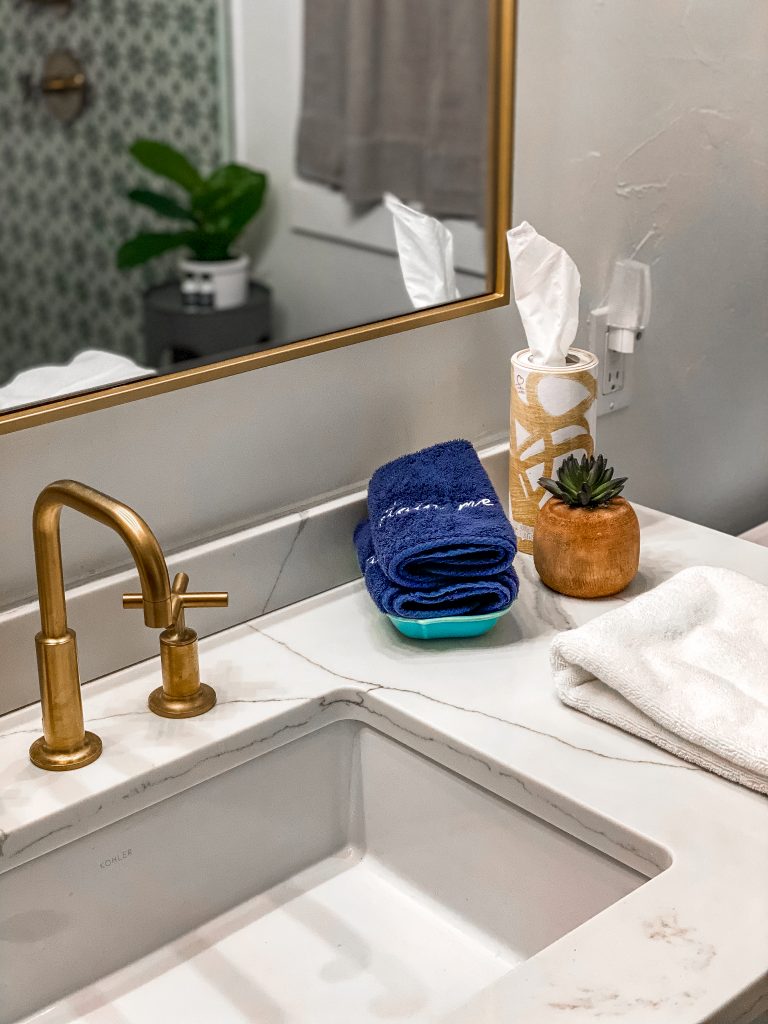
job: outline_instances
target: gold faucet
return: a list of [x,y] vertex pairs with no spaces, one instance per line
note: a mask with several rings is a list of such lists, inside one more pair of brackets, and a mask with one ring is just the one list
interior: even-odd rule
[[[30,746],[30,758],[35,765],[46,770],[63,771],[81,767],[97,760],[103,745],[98,735],[85,731],[84,725],[75,632],[68,628],[60,542],[60,521],[62,508],[69,507],[111,528],[124,540],[132,555],[139,574],[141,589],[140,599],[146,626],[165,629],[164,636],[178,632],[179,621],[184,634],[183,606],[226,605],[226,594],[183,595],[171,589],[167,566],[158,541],[144,520],[128,506],[88,486],[69,480],[53,482],[40,493],[33,511],[33,536],[42,629],[35,638],[36,644],[44,734]],[[203,713],[215,704],[215,692],[205,693],[205,700],[191,699],[189,673],[184,672],[179,680],[173,675],[178,663],[189,666],[189,654],[186,659],[170,659],[168,674],[163,660],[163,678],[170,695],[187,702],[185,717]],[[179,635],[179,642],[192,647],[196,665],[196,646],[186,635]],[[186,589],[186,576],[181,591]]]

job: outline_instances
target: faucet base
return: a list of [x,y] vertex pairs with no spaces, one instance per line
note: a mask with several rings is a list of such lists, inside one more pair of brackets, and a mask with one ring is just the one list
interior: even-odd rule
[[62,751],[52,749],[46,742],[44,737],[40,737],[30,746],[29,755],[33,764],[42,769],[50,771],[66,771],[80,768],[93,762],[102,754],[102,741],[96,734],[86,731],[82,743],[73,749]]
[[148,701],[149,709],[155,714],[162,717],[176,719],[193,717],[201,715],[210,710],[216,703],[217,698],[215,690],[207,684],[201,683],[198,690],[189,696],[172,697],[167,694],[163,687],[159,687],[150,694]]

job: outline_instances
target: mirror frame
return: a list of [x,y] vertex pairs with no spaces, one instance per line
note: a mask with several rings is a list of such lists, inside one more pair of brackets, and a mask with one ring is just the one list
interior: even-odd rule
[[487,291],[478,296],[290,343],[267,350],[105,388],[0,413],[0,435],[161,394],[306,356],[328,351],[506,305],[510,297],[510,277],[506,249],[506,232],[510,226],[511,213],[516,32],[516,0],[489,0],[491,12],[490,25],[491,82],[490,101],[489,221],[493,226],[486,240],[488,266]]

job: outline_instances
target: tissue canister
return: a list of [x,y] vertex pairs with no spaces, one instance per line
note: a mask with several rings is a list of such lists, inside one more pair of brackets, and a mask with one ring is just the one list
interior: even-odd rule
[[518,538],[519,550],[532,554],[535,521],[539,508],[550,495],[537,482],[542,477],[553,477],[558,467],[568,455],[594,454],[598,359],[592,352],[571,348],[565,367],[542,367],[531,362],[530,351],[526,349],[513,354],[510,420],[510,472],[509,476],[510,516]]

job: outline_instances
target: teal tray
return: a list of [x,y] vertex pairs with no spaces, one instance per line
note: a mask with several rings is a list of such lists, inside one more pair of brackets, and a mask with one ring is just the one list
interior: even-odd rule
[[501,617],[509,612],[511,605],[501,611],[489,614],[458,616],[428,619],[413,619],[403,618],[392,615],[387,616],[399,632],[412,639],[427,640],[450,638],[467,638],[480,636],[487,633],[494,627]]

